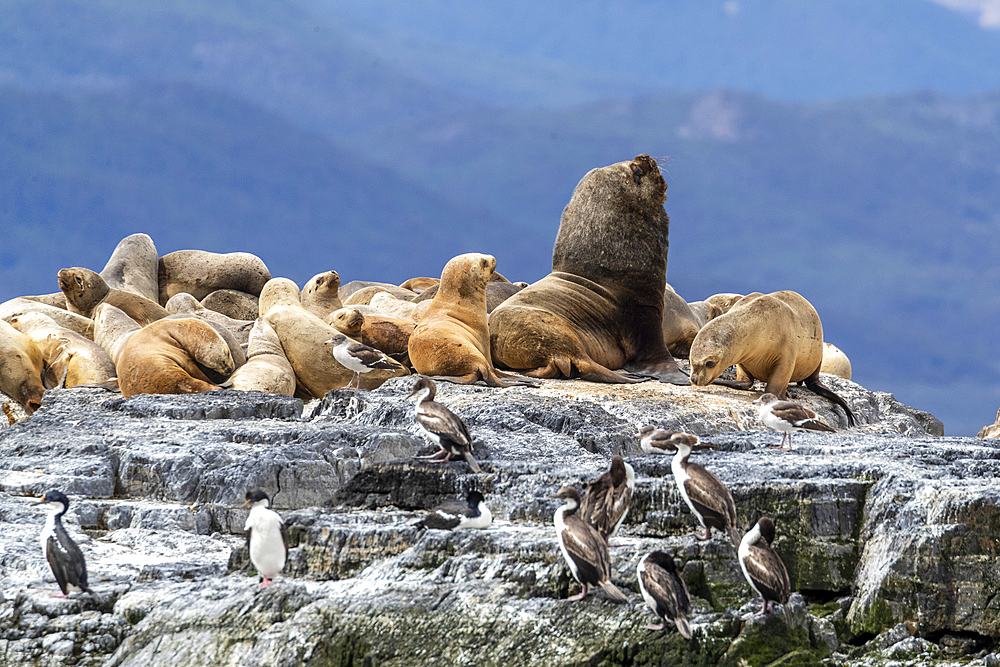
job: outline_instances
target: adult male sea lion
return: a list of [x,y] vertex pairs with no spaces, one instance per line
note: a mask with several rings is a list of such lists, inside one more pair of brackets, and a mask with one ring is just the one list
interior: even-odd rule
[[211,369],[223,377],[228,377],[236,368],[229,348],[224,340],[210,324],[194,318],[158,320],[131,335],[125,343],[117,364],[119,384],[123,396],[127,398],[138,394],[171,394],[200,393],[221,387],[209,379],[199,366]]
[[[823,357],[823,333],[821,321],[814,307],[803,296],[791,291],[780,291],[769,294],[751,293],[737,301],[728,312],[707,323],[698,333],[690,350],[691,382],[699,386],[705,386],[713,382],[750,390],[757,378],[766,382],[766,392],[785,399],[788,382],[801,382],[814,392],[841,406],[847,415],[849,426],[856,424],[853,412],[843,399],[820,382],[819,375]],[[732,365],[738,366],[736,382],[718,380],[720,374]]]
[[[266,284],[260,295],[260,305],[262,316],[271,325],[278,336],[284,351],[296,374],[296,394],[320,398],[333,389],[346,387],[355,374],[337,362],[324,343],[340,332],[301,307],[299,287],[292,281],[285,278],[274,278]],[[391,377],[408,374],[401,366],[399,370],[377,370],[364,374],[359,385],[366,389],[374,389]]]
[[168,312],[156,302],[134,293],[111,288],[98,273],[83,267],[62,268],[58,274],[58,283],[66,298],[68,310],[87,317],[93,317],[93,310],[101,303],[107,303],[119,308],[142,326],[167,316]]
[[535,377],[576,376],[591,380],[617,383],[637,382],[649,377],[678,384],[689,383],[664,343],[662,328],[663,298],[666,279],[669,219],[664,208],[666,186],[654,160],[645,154],[631,160],[592,170],[581,179],[563,213],[553,252],[553,272],[509,298],[491,313],[489,323],[492,352],[497,363]]
[[37,312],[20,315],[11,320],[11,325],[34,341],[43,357],[45,366],[45,385],[49,388],[60,386],[67,388],[83,385],[93,385],[105,383],[116,376],[115,365],[106,351],[93,341],[74,331],[59,325],[46,315]]
[[137,294],[153,301],[158,301],[158,254],[151,237],[143,233],[137,233],[126,237],[119,242],[105,266],[100,272],[101,277],[112,288]]
[[336,271],[331,270],[313,276],[303,287],[300,293],[300,302],[306,310],[323,320],[333,312],[343,307],[339,294],[340,278]]
[[158,263],[159,302],[164,305],[171,296],[181,292],[188,292],[198,300],[219,289],[231,289],[257,295],[271,276],[264,262],[257,256],[244,252],[220,253],[192,249],[172,252],[160,257]]
[[258,318],[250,332],[246,363],[238,368],[229,378],[230,389],[242,391],[257,391],[294,396],[296,386],[295,373],[282,348],[278,336],[264,318]]
[[408,343],[409,357],[415,371],[423,375],[442,377],[455,382],[470,384],[482,379],[489,386],[505,387],[516,383],[503,379],[513,377],[499,372],[494,368],[491,358],[486,306],[486,285],[495,269],[496,261],[493,256],[476,253],[467,253],[449,260],[442,272],[440,288],[411,334]]
[[40,407],[45,388],[41,380],[44,368],[43,356],[35,343],[25,334],[17,330],[5,321],[0,320],[0,391],[18,402],[29,415]]

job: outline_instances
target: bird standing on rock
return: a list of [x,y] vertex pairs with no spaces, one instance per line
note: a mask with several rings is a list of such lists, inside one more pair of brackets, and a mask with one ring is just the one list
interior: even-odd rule
[[763,599],[762,609],[756,615],[766,614],[775,602],[782,604],[786,622],[792,626],[791,610],[788,603],[791,591],[790,579],[785,566],[780,558],[771,547],[775,534],[774,522],[768,517],[762,517],[743,538],[738,549],[738,557],[743,574],[751,586]]
[[581,517],[597,530],[606,543],[617,531],[626,518],[635,486],[635,470],[619,455],[613,455],[609,470],[603,473],[589,485],[584,495],[580,512]]
[[661,551],[653,551],[641,559],[637,567],[637,576],[641,593],[646,603],[664,623],[645,626],[651,630],[663,630],[667,618],[673,622],[682,636],[688,639],[692,637],[691,629],[686,617],[690,609],[690,596],[684,580],[679,576],[673,558]]
[[560,489],[552,498],[564,500],[565,504],[557,509],[554,516],[554,522],[561,551],[575,579],[582,584],[582,592],[570,597],[566,601],[576,601],[586,596],[589,587],[595,585],[600,586],[611,599],[622,602],[628,598],[610,581],[610,559],[607,544],[594,528],[576,514],[580,504],[580,496],[575,488],[566,486]]
[[69,592],[88,592],[97,602],[102,602],[101,597],[89,587],[85,558],[76,543],[72,540],[63,526],[62,519],[69,507],[69,500],[61,491],[53,490],[45,493],[38,503],[49,506],[50,512],[40,536],[42,551],[54,575],[62,593],[58,594],[52,593],[53,597],[67,597]]
[[481,472],[481,468],[472,455],[472,439],[466,426],[461,419],[445,406],[435,401],[436,385],[430,378],[421,378],[414,385],[408,398],[415,398],[415,419],[423,434],[436,444],[441,450],[431,455],[416,457],[439,463],[448,462],[453,455],[462,455],[475,473]]
[[736,525],[737,520],[735,503],[729,490],[714,474],[698,464],[689,462],[690,455],[693,451],[716,448],[708,443],[701,443],[697,436],[680,432],[672,432],[645,426],[636,436],[640,438],[642,450],[665,453],[669,450],[677,451],[671,462],[671,469],[680,494],[705,531],[703,536],[694,535],[701,540],[710,540],[711,528],[728,533],[733,546],[739,545],[739,531]]
[[381,351],[353,340],[342,334],[337,334],[323,343],[332,347],[332,353],[335,360],[343,366],[354,373],[351,382],[346,386],[349,388],[356,383],[356,387],[360,389],[360,377],[362,373],[366,373],[378,369],[397,369],[404,368],[401,364],[390,358]]
[[270,499],[263,490],[255,489],[247,492],[245,504],[252,505],[244,529],[247,533],[250,559],[260,576],[261,580],[258,590],[268,587],[272,582],[274,577],[284,569],[288,554],[289,533],[281,517],[274,511],[269,509]]
[[766,393],[753,401],[753,405],[759,406],[759,414],[762,422],[767,426],[783,433],[781,444],[778,448],[785,449],[784,445],[786,437],[788,441],[787,451],[791,450],[791,440],[793,432],[827,432],[836,433],[837,431],[820,420],[815,412],[798,404],[788,401],[780,400],[775,394]]

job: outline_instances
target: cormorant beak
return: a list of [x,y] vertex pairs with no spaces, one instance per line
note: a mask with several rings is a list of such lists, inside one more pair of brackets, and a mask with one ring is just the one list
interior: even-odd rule
[[718,446],[711,443],[700,443],[691,448],[694,450],[706,450],[704,449],[718,450]]
[[44,493],[43,495],[38,502],[38,504],[42,504],[46,502],[46,496]]

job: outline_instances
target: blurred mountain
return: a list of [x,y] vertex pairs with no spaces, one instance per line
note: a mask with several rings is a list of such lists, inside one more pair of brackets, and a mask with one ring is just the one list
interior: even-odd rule
[[184,248],[255,252],[278,274],[301,282],[332,267],[347,279],[403,280],[414,275],[436,275],[450,256],[473,250],[496,254],[500,271],[514,280],[534,280],[548,272],[559,216],[576,183],[590,169],[648,152],[659,160],[669,185],[667,208],[672,220],[668,280],[690,301],[718,292],[795,289],[811,300],[822,315],[827,338],[852,356],[857,381],[938,415],[949,434],[972,434],[992,420],[1000,399],[994,332],[1000,324],[1000,276],[993,260],[1000,250],[1000,72],[1000,32],[983,30],[970,18],[925,1],[810,3],[776,0],[687,3],[615,2],[473,4],[442,0],[420,3],[236,0],[129,3],[112,0],[8,1],[0,7],[0,298],[55,291],[55,273],[65,265],[101,267],[120,238],[134,232],[150,233],[162,253]]

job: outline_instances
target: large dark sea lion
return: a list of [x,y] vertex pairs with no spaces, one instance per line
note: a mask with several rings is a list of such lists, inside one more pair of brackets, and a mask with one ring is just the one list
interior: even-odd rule
[[489,325],[493,358],[497,364],[535,377],[578,376],[585,379],[614,383],[635,382],[651,377],[677,384],[690,384],[664,343],[662,328],[663,301],[666,278],[669,220],[664,208],[666,184],[654,160],[645,154],[631,160],[592,170],[581,179],[563,213],[553,252],[553,273],[508,298],[490,316]]

